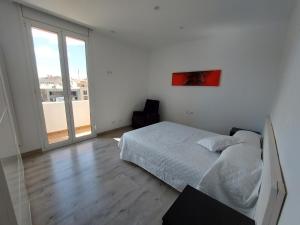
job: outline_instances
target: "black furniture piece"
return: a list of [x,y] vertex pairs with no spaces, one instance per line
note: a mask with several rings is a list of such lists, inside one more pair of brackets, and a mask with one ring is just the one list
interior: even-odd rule
[[160,116],[158,112],[159,106],[159,102],[160,101],[156,100],[147,99],[145,105],[144,110],[142,111],[135,111],[133,112],[132,121],[132,127],[135,129],[147,126],[152,124],[157,123],[160,121]]
[[251,219],[227,206],[199,191],[195,189],[190,186],[186,186],[182,193],[179,196],[167,212],[163,217],[163,225],[255,225],[255,222]]
[[244,129],[242,128],[232,127],[234,128],[231,128],[230,132],[230,136],[233,136],[236,132],[241,130],[250,131],[258,134],[261,135],[261,133],[256,131]]

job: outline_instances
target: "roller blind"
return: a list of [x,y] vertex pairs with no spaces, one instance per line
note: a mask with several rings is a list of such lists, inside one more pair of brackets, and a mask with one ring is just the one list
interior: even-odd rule
[[88,36],[91,29],[81,25],[75,23],[44,12],[33,9],[23,5],[20,5],[21,10],[23,18],[39,22],[50,25],[56,27],[71,31],[72,32],[77,33],[81,35]]

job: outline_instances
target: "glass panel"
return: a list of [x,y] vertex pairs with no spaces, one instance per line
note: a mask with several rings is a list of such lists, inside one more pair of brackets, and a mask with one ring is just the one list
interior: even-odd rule
[[75,136],[79,137],[91,134],[90,110],[89,97],[88,81],[86,65],[86,50],[85,41],[69,37],[66,37],[66,41],[68,62],[69,74],[72,99],[72,104],[74,121],[75,131]]
[[69,134],[67,124],[65,104],[64,100],[62,76],[61,71],[59,50],[58,43],[58,34],[36,28],[32,28],[32,32],[34,48],[39,82],[41,92],[41,96],[46,127],[48,139],[49,144],[55,143],[69,139]]

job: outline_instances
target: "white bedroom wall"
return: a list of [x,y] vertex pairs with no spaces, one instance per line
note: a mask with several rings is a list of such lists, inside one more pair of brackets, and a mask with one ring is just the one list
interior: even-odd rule
[[[170,120],[221,133],[228,133],[231,127],[235,126],[257,130],[261,130],[265,119],[270,111],[271,101],[276,91],[279,65],[285,31],[285,24],[268,24],[264,25],[248,25],[232,27],[223,27],[209,31],[200,40],[182,43],[153,51],[150,58],[150,70],[148,96],[161,100],[161,109],[164,120]],[[172,72],[203,70],[222,69],[221,87],[171,87],[171,81]]]
[[[105,37],[98,32],[92,31],[90,38],[90,50],[89,54],[90,66],[89,77],[94,87],[94,104],[97,132],[108,130],[130,124],[130,116],[133,110],[137,109],[142,106],[146,96],[146,79],[148,67],[148,53],[130,45]],[[27,55],[25,47],[27,43],[24,39],[23,31],[18,12],[18,8],[8,0],[0,0],[0,45],[3,49],[15,110],[20,133],[21,151],[26,152],[32,150],[41,148],[38,125],[39,121],[35,108],[35,103],[33,97],[32,75],[30,73],[31,69],[26,60]]]
[[132,110],[142,109],[145,102],[147,86],[146,80],[148,75],[148,66],[149,56],[148,52],[117,42],[98,33],[94,32],[90,39],[90,48],[92,51],[90,57],[92,80],[94,84],[95,108],[95,116],[97,128],[97,132],[105,131],[124,126],[131,125]]
[[299,73],[300,51],[300,2],[299,0],[293,16],[288,37],[286,44],[286,50],[284,59],[284,63],[281,76],[280,89],[279,93],[275,101],[271,116],[279,153],[282,168],[287,188],[287,197],[279,223],[279,225],[294,225],[299,224],[299,210],[300,194],[299,196],[300,184],[299,174],[300,168],[299,160],[300,158],[299,144],[300,124],[300,103],[299,99],[300,93],[300,77]]

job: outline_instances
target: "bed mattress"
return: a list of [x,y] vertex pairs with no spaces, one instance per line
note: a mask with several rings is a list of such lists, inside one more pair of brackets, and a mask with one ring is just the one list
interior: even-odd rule
[[218,135],[218,134],[190,127],[170,122],[161,122],[156,124],[132,131],[125,133],[122,137],[119,143],[119,148],[121,149],[120,158],[138,165],[179,191],[182,191],[186,185],[190,185],[196,189],[201,179],[205,173],[213,164],[221,154],[217,153],[211,152],[197,144],[198,140],[205,137],[214,136]]

